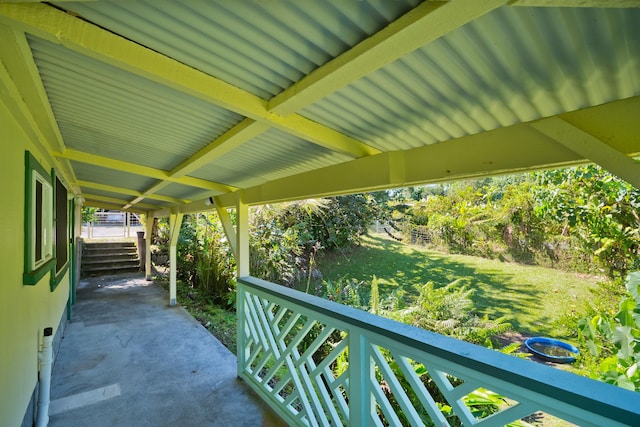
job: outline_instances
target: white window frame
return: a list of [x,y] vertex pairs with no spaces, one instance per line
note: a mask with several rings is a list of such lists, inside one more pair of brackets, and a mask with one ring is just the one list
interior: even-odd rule
[[[30,267],[33,272],[45,264],[53,258],[53,187],[49,181],[36,170],[32,169],[32,199],[30,216],[32,235],[30,260],[31,262]],[[39,207],[37,203],[37,192],[36,190],[38,183],[42,186],[42,199]],[[41,220],[40,232],[38,234],[37,225],[37,218],[39,212]],[[40,241],[40,253],[36,255],[38,238]]]

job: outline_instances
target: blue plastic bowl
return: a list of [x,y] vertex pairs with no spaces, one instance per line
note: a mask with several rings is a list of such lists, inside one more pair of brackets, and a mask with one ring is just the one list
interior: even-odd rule
[[[571,363],[575,361],[579,351],[576,347],[568,343],[555,339],[543,337],[534,337],[526,340],[524,345],[528,348],[530,352],[546,360],[556,363]],[[551,354],[551,351],[554,347],[560,349],[564,350],[571,355],[557,355]]]

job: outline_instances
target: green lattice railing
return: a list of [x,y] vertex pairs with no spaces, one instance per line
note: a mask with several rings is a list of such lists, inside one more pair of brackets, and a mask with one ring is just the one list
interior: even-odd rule
[[[253,278],[243,278],[238,281],[238,373],[290,425],[326,426],[421,425],[449,426],[454,416],[465,426],[503,426],[539,411],[584,426],[601,426],[640,425],[640,394],[433,333]],[[497,393],[505,398],[500,411],[484,418],[478,418],[473,402],[481,393]],[[443,407],[443,397],[450,408]]]

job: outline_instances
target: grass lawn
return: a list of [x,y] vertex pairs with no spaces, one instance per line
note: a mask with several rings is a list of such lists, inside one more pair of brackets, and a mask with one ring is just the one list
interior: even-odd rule
[[470,256],[445,254],[403,244],[390,239],[382,234],[364,237],[362,246],[344,254],[335,254],[317,260],[319,270],[323,273],[323,280],[335,280],[341,277],[352,278],[369,283],[374,275],[380,279],[380,293],[382,298],[395,290],[404,290],[409,299],[418,294],[418,287],[430,281],[438,285],[445,285],[457,279],[475,291],[473,298],[477,312],[482,315],[487,314],[491,318],[506,316],[516,331],[524,335],[541,335],[568,339],[568,333],[559,321],[563,316],[576,310],[592,297],[591,289],[596,288],[597,278],[546,268],[509,263]]

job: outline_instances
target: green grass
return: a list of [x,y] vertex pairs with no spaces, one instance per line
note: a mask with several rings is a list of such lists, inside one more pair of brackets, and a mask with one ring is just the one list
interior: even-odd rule
[[590,290],[596,288],[597,278],[546,268],[509,263],[470,256],[445,254],[403,244],[378,235],[364,237],[362,246],[348,252],[328,256],[317,260],[319,270],[323,273],[323,280],[335,280],[341,277],[352,278],[370,283],[374,275],[380,279],[381,298],[395,290],[404,290],[409,300],[418,294],[419,286],[431,281],[438,285],[445,285],[457,279],[475,291],[473,298],[475,309],[480,315],[488,314],[490,318],[506,316],[516,332],[526,335],[542,335],[568,339],[568,333],[560,322],[564,317],[579,309],[593,296]]

